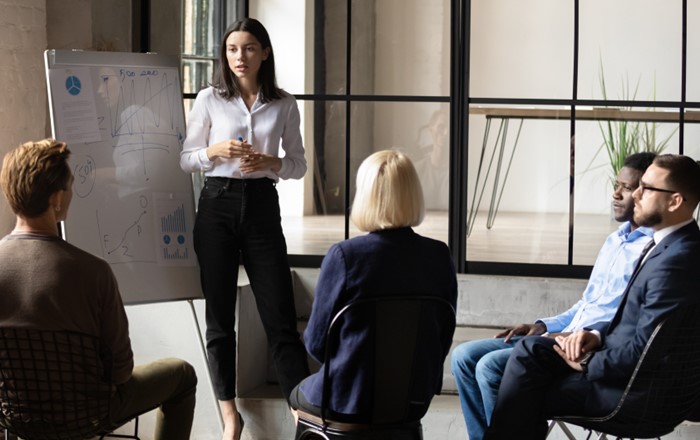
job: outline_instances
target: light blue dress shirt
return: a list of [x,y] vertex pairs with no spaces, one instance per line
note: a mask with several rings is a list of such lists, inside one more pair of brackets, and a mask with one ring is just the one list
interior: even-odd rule
[[581,299],[568,310],[563,313],[553,317],[538,319],[546,325],[548,332],[572,332],[602,321],[610,321],[613,317],[619,304],[622,295],[635,268],[637,260],[646,244],[653,238],[653,228],[640,227],[630,232],[631,228],[630,222],[625,222],[618,229],[608,236],[598,255],[586,288]]

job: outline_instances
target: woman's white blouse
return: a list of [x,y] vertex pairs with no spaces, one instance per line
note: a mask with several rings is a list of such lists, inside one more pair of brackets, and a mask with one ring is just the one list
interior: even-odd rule
[[[212,86],[200,91],[188,117],[187,134],[180,157],[181,168],[186,172],[203,171],[206,176],[216,176],[234,178],[256,178],[267,177],[276,181],[280,179],[298,179],[303,177],[307,169],[300,129],[300,114],[294,97],[287,94],[281,99],[261,104],[259,95],[249,112],[242,98],[238,97],[228,101],[221,97]],[[257,152],[280,156],[280,146],[284,152],[281,169],[276,173],[271,170],[243,174],[240,170],[239,159],[217,158],[212,161],[207,158],[206,148],[221,141],[236,139],[240,137],[250,143]]]

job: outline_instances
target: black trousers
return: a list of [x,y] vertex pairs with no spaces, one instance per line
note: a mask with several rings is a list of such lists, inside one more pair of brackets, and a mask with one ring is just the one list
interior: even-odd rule
[[[293,389],[293,390],[289,399],[289,403],[291,407],[298,410],[302,410],[310,414],[320,417],[322,416],[322,412],[321,408],[309,402],[305,397],[300,389],[301,383]],[[326,416],[330,419],[337,422],[350,423],[369,423],[369,416],[365,415],[351,415],[338,413],[328,408]]]
[[562,415],[599,416],[607,414],[617,405],[626,384],[622,384],[618,387],[611,384],[602,384],[589,381],[583,374],[572,369],[552,348],[557,343],[550,337],[528,336],[520,340],[516,345],[507,363],[501,383],[490,426],[485,436],[486,440],[498,440],[521,439],[536,440],[545,439],[547,434],[547,420],[553,416]]
[[194,230],[194,244],[201,271],[201,282],[206,304],[206,334],[208,359],[216,396],[220,400],[230,400],[236,396],[236,352],[235,311],[238,270],[241,259],[249,278],[261,319],[266,333],[282,391],[287,399],[295,385],[309,374],[306,352],[296,329],[296,317],[290,269],[288,262],[286,242],[282,231],[278,195],[273,181],[269,179],[235,179],[208,177],[201,193]]

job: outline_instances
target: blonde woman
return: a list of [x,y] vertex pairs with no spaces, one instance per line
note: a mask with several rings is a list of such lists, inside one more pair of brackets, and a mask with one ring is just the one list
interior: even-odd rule
[[[309,323],[304,335],[307,351],[321,363],[324,358],[326,331],[332,318],[345,304],[358,299],[381,295],[435,295],[455,304],[457,295],[456,273],[447,247],[443,242],[420,236],[412,230],[423,221],[425,209],[422,189],[414,166],[408,157],[396,151],[389,150],[376,152],[363,161],[358,171],[356,193],[351,213],[351,220],[359,229],[369,233],[333,245],[323,260]],[[338,351],[333,356],[347,361],[333,366],[334,377],[329,405],[329,418],[336,421],[360,423],[368,422],[372,408],[374,375],[372,357],[363,355],[363,348],[370,336],[369,329],[356,331],[367,324],[345,320],[339,334],[349,334],[342,329],[353,327],[353,341],[341,341]],[[432,328],[433,333],[424,337],[434,339],[433,350],[426,354],[415,375],[424,384],[418,384],[426,403],[440,390],[442,379],[442,365],[450,345],[454,329],[451,324],[441,323]],[[293,390],[290,400],[292,407],[314,414],[320,414],[323,375],[321,371],[307,378]],[[410,409],[411,420],[420,420],[427,410],[427,403]]]

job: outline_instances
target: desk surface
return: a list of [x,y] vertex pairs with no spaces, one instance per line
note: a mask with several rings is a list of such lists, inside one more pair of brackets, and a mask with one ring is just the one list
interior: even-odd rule
[[[575,116],[577,120],[589,120],[618,121],[623,120],[649,122],[665,122],[674,123],[679,121],[679,111],[639,110],[631,110],[615,108],[576,109]],[[496,107],[481,107],[473,106],[469,108],[469,114],[483,115],[487,118],[510,119],[558,119],[567,120],[571,119],[571,109],[518,108]],[[685,111],[685,122],[692,123],[700,123],[700,111]]]

